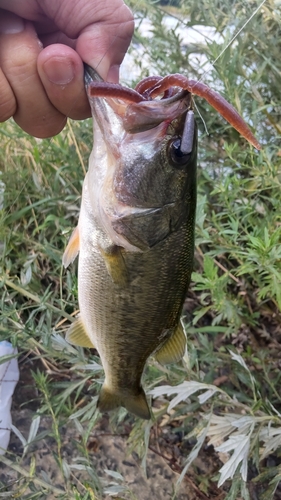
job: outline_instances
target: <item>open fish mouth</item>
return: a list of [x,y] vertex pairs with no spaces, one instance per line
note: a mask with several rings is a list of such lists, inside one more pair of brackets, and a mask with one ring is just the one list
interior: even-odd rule
[[[124,91],[120,93],[120,86],[111,84],[108,96],[106,90],[108,84],[104,82],[95,70],[87,65],[85,65],[85,84],[90,104],[95,100],[92,106],[92,110],[99,120],[103,122],[104,134],[104,138],[107,143],[112,142],[114,134],[111,130],[117,125],[116,122],[119,118],[119,129],[117,133],[119,140],[121,136],[120,132],[122,127],[124,133],[132,135],[138,134],[138,140],[146,141],[149,136],[151,143],[158,136],[160,141],[167,134],[168,128],[173,121],[173,131],[182,130],[186,112],[192,110],[192,96],[190,92],[177,87],[173,87],[156,98],[148,100],[141,100],[137,97],[138,102],[132,102],[138,92],[123,87]],[[182,152],[191,151],[192,143],[190,140],[190,127],[194,127],[193,118],[193,113],[191,113],[184,128],[183,147]],[[96,84],[103,85],[102,89],[103,99],[96,95]],[[150,131],[156,128],[155,133]],[[144,133],[149,131],[149,135]]]

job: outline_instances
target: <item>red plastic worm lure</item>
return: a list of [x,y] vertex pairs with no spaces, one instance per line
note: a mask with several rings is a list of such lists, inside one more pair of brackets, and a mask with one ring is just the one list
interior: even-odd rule
[[261,146],[247,125],[233,106],[229,103],[218,93],[203,83],[195,80],[191,80],[184,76],[179,74],[172,74],[164,77],[156,76],[145,78],[139,82],[134,90],[121,85],[104,82],[90,82],[88,93],[93,97],[100,97],[120,99],[129,104],[135,104],[147,102],[163,94],[162,100],[168,98],[174,95],[181,89],[202,97],[228,121],[245,139],[257,149],[260,150]]

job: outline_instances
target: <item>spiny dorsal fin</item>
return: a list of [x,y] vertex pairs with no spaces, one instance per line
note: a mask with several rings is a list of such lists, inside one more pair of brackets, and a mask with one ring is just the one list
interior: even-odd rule
[[77,320],[72,323],[68,330],[66,334],[66,340],[70,343],[77,346],[93,348],[95,347],[89,337],[82,322],[82,319],[79,317]]
[[154,355],[155,359],[162,364],[168,364],[177,362],[182,359],[184,355],[186,346],[186,338],[182,322],[180,321],[177,327],[172,335],[164,344]]
[[80,246],[78,225],[73,231],[73,232],[70,238],[67,246],[63,255],[62,262],[64,267],[66,268],[74,261],[78,254]]

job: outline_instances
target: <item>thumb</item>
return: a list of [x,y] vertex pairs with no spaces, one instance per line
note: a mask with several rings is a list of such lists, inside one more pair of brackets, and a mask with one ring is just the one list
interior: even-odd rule
[[118,82],[119,78],[119,68],[128,48],[133,34],[134,26],[133,15],[126,5],[122,3],[119,8],[112,11],[108,17],[103,19],[84,28],[77,40],[76,49],[82,60],[97,70],[101,77],[107,81]]

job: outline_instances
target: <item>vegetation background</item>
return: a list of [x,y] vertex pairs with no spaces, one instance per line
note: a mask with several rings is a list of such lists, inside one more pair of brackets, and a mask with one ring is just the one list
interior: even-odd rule
[[[146,371],[144,384],[154,397],[155,421],[148,424],[133,418],[123,410],[111,415],[108,425],[112,432],[127,433],[131,449],[136,450],[144,467],[147,450],[156,442],[160,453],[179,477],[173,498],[177,499],[177,486],[189,476],[198,498],[267,500],[281,498],[278,486],[281,478],[281,244],[281,92],[281,1],[267,0],[231,44],[229,42],[256,10],[260,2],[249,0],[187,0],[170,1],[129,0],[139,26],[148,18],[152,21],[149,39],[136,30],[131,51],[139,70],[138,80],[149,72],[143,61],[150,59],[150,72],[163,74],[178,72],[203,81],[221,92],[238,110],[251,126],[263,147],[258,154],[202,99],[194,98],[198,112],[199,138],[198,199],[195,258],[193,280],[185,304],[184,317],[188,341],[188,353],[183,363],[163,369],[152,360]],[[75,267],[65,272],[61,264],[62,253],[78,217],[82,183],[92,144],[91,120],[82,122],[69,122],[62,134],[50,140],[40,140],[27,136],[11,120],[0,127],[0,340],[8,339],[18,348],[21,373],[21,392],[16,399],[19,408],[32,408],[34,416],[28,437],[13,429],[22,445],[20,454],[11,450],[0,458],[2,465],[17,474],[13,482],[0,475],[0,497],[30,499],[99,499],[104,494],[126,498],[136,498],[118,471],[107,471],[108,480],[102,483],[93,468],[88,443],[93,427],[99,425],[102,417],[96,409],[96,397],[103,375],[96,352],[72,347],[65,342],[64,333],[70,320],[77,312],[77,285]],[[48,435],[53,436],[53,454],[64,479],[59,491],[46,474],[43,478],[34,458],[32,446]],[[211,26],[220,36],[220,41],[211,35],[203,44],[184,44],[176,29],[168,29],[164,21],[167,12],[177,18],[176,25],[187,30]],[[72,443],[76,462],[66,461],[62,448],[61,428],[71,420],[75,424],[82,438]],[[214,467],[201,472],[197,459],[206,460],[209,454]],[[42,416],[50,416],[51,428],[40,432],[39,423]],[[177,455],[170,445],[176,439]],[[29,456],[29,469],[22,461]],[[143,500],[141,491],[137,498]]]

